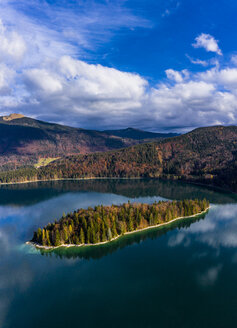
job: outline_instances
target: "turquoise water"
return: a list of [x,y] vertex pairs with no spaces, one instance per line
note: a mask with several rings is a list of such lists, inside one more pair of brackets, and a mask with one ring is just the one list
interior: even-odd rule
[[[225,328],[237,326],[236,306],[237,302],[237,199],[236,195],[187,184],[154,180],[100,180],[102,181],[52,182],[24,185],[6,186],[0,187],[0,327],[14,328],[95,327],[206,327]],[[207,214],[197,219],[184,220],[161,229],[156,229],[125,236],[114,242],[100,247],[59,249],[53,252],[38,251],[23,243],[31,238],[35,229],[74,209],[102,204],[118,204],[128,201],[147,202],[151,203],[161,199],[180,199],[197,197],[210,199],[211,208]]]

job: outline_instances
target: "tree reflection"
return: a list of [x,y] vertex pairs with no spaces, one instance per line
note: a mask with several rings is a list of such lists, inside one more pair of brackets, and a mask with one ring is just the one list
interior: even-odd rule
[[131,198],[159,196],[163,198],[180,200],[190,198],[208,199],[212,203],[218,204],[237,203],[237,195],[232,193],[197,185],[176,181],[167,181],[156,179],[139,179],[135,180],[119,179],[102,179],[100,180],[88,180],[39,182],[26,184],[6,185],[0,186],[0,205],[11,205],[26,206],[31,205],[71,192],[89,192],[110,193]]

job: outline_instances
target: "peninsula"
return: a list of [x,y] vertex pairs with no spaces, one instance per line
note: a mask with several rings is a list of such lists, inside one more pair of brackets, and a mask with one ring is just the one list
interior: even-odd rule
[[82,246],[97,245],[109,242],[118,238],[122,235],[160,226],[167,224],[179,219],[199,215],[207,211],[209,207],[209,201],[205,200],[162,201],[156,202],[152,204],[134,203],[129,202],[121,205],[104,206],[100,205],[93,208],[81,209],[62,216],[59,220],[49,224],[42,229],[38,228],[30,242],[36,247],[48,249],[63,246]]

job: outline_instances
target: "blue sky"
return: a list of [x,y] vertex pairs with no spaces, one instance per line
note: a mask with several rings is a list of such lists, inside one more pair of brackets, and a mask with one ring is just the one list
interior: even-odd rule
[[75,1],[1,0],[0,5],[0,106],[2,115],[19,112],[39,119],[92,129],[123,128],[129,126],[154,131],[187,131],[200,126],[223,124],[228,125],[237,123],[237,45],[236,41],[237,23],[237,2],[233,0],[157,0],[97,1],[93,0]]

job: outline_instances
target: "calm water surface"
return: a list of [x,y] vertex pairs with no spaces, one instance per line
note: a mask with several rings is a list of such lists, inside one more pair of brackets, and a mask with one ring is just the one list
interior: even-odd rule
[[[121,180],[102,181],[54,182],[0,187],[0,327],[6,328],[103,327],[151,327],[220,328],[237,327],[237,199],[235,195],[181,183],[152,180],[137,180],[131,181]],[[81,207],[93,206],[99,204],[118,204],[128,201],[147,202],[151,203],[161,199],[180,199],[197,197],[210,199],[211,209],[206,215],[197,219],[190,219],[162,228],[123,237],[115,242],[100,247],[63,249],[50,252],[37,251],[24,243],[31,238],[34,230],[61,216],[63,212],[69,212]]]

